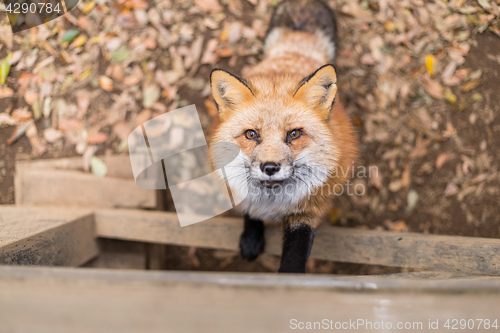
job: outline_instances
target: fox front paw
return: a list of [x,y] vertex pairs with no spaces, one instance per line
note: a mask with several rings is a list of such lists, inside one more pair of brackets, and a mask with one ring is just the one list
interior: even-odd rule
[[278,273],[305,273],[306,271],[306,269],[305,264],[297,263],[282,263],[278,271]]
[[250,261],[255,260],[261,252],[263,252],[265,242],[263,234],[255,233],[243,233],[240,238],[240,243],[239,243],[241,255],[244,258]]

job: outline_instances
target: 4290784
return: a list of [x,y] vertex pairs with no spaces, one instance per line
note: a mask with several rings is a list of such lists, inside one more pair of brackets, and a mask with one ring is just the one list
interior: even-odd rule
[[29,3],[31,4],[26,3],[13,3],[15,4],[9,3],[6,7],[6,12],[9,14],[26,14],[29,12],[31,13],[50,14],[54,12],[59,13],[63,11],[61,10],[58,2],[54,7],[51,3],[38,2],[40,3]]
[[498,325],[497,318],[493,321],[489,319],[448,319],[445,323],[443,327],[447,329],[453,330],[464,329],[498,329]]

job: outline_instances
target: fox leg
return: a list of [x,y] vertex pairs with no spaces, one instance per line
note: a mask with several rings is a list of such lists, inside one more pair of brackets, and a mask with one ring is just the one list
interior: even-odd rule
[[262,220],[254,219],[249,216],[250,215],[245,215],[244,222],[244,230],[240,238],[240,242],[239,244],[242,257],[250,261],[255,260],[259,254],[263,251],[265,242],[264,237],[264,225]]
[[314,238],[314,229],[309,223],[298,221],[293,223],[283,222],[283,248],[280,267],[278,273],[305,273],[305,266],[310,253]]

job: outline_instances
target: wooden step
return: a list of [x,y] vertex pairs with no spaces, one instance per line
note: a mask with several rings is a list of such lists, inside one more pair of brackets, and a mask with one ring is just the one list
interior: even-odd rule
[[15,188],[15,202],[19,205],[37,205],[103,207],[156,208],[156,191],[141,188],[134,183],[128,154],[115,156],[102,157],[108,168],[108,174],[105,178],[98,177],[90,173],[83,173],[83,161],[82,157],[16,162]]
[[98,247],[96,241],[94,218],[91,211],[82,209],[35,208],[4,206],[0,209],[0,264],[59,266],[79,266],[98,255]]
[[[332,324],[334,328],[327,331],[349,331],[335,328],[336,323],[360,332],[386,331],[366,328],[367,322],[373,325],[390,322],[394,327],[400,322],[413,326],[400,331],[419,332],[449,332],[444,326],[448,319],[489,319],[491,323],[497,318],[500,304],[500,285],[498,279],[484,278],[458,278],[449,280],[421,280],[377,276],[353,277],[259,274],[154,272],[28,267],[0,267],[0,320],[3,332],[74,332],[119,333],[146,332],[150,333],[213,332],[219,333],[250,332],[269,333],[299,331],[295,325],[318,322]],[[429,322],[438,322],[438,329],[429,330]],[[477,328],[478,322],[474,320],[475,332],[484,331]],[[352,322],[361,324],[353,329]]]
[[[317,230],[311,254],[311,258],[354,263],[379,265],[487,275],[500,275],[500,240],[475,237],[447,236],[344,228],[323,225]],[[175,213],[161,212],[150,212],[134,210],[113,210],[101,209],[95,211],[96,227],[97,233],[100,237],[158,243],[232,250],[239,250],[238,244],[243,225],[242,218],[217,217],[186,227],[180,227]],[[266,240],[265,252],[281,256],[281,230],[276,227],[268,227],[265,234]]]

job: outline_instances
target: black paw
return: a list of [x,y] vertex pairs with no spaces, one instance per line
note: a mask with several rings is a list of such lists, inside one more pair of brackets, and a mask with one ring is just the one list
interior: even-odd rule
[[244,233],[240,236],[240,248],[241,256],[247,260],[252,261],[256,259],[261,252],[263,252],[265,242],[263,232],[262,234],[258,233]]
[[305,265],[295,264],[282,264],[279,269],[278,272],[279,273],[305,273],[306,269]]

